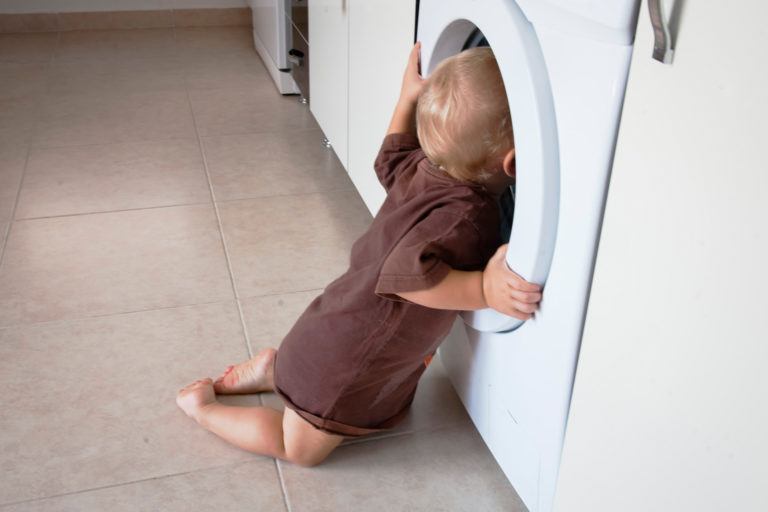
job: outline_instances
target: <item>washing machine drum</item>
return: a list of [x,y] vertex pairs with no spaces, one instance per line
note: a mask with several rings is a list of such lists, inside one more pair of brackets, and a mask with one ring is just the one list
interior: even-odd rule
[[[555,116],[551,91],[542,52],[534,28],[513,0],[420,0],[417,37],[422,44],[422,72],[426,77],[444,59],[466,49],[478,46],[490,46],[497,60],[507,92],[515,137],[517,178],[515,198],[515,218],[509,234],[509,247],[506,258],[509,267],[528,281],[544,284],[551,264],[557,226],[559,195],[559,158]],[[519,327],[523,322],[489,309],[462,313],[463,320],[474,329],[487,332],[505,332]]]

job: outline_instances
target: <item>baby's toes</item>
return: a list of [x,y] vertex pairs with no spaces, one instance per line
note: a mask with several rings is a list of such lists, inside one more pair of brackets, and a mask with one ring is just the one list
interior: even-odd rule
[[193,382],[183,387],[178,390],[178,394],[182,394],[188,391],[191,387],[195,385],[195,382]]
[[230,365],[232,366],[229,366],[223,371],[221,375],[219,375],[215,381],[215,383],[217,383],[221,382],[231,373],[234,368],[234,366]]
[[[188,394],[202,385],[204,385],[206,379],[201,379],[193,382],[180,389],[177,394],[178,398],[184,396]],[[207,379],[209,381],[211,380]]]

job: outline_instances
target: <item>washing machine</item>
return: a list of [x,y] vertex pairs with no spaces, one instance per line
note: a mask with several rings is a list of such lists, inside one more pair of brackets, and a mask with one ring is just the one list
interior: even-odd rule
[[535,317],[524,323],[489,309],[461,314],[439,352],[450,378],[483,439],[530,511],[549,511],[552,506],[573,383],[634,36],[639,0],[421,0],[417,8],[417,39],[422,42],[422,72],[426,77],[442,59],[474,46],[487,45],[493,50],[502,74],[510,106],[517,151],[517,181],[514,192],[514,218],[508,234],[509,245],[506,260],[510,268],[528,280],[544,285],[543,300]]

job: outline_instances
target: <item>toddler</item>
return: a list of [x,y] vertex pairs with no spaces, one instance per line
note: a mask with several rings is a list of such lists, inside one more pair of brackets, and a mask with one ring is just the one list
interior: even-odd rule
[[[525,281],[508,269],[504,260],[506,245],[499,246],[499,199],[515,178],[515,153],[511,121],[504,87],[494,56],[488,48],[471,49],[443,61],[426,81],[419,76],[419,44],[412,50],[391,124],[373,167],[388,196],[367,231],[352,245],[349,269],[332,283],[309,305],[276,350],[267,348],[250,360],[227,369],[216,381],[201,379],[180,390],[176,404],[203,427],[245,450],[307,466],[319,464],[347,437],[359,436],[394,427],[410,408],[419,378],[460,311],[490,307],[523,320],[532,316],[541,298],[540,287]],[[235,407],[218,403],[215,395],[267,392],[275,391],[286,404],[285,413],[266,407]]]

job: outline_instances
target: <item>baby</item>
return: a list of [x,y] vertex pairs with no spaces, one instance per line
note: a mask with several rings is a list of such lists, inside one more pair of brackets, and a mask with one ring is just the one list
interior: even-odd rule
[[[193,383],[179,391],[176,404],[203,427],[242,449],[308,466],[319,464],[347,437],[359,436],[394,427],[408,412],[419,379],[459,312],[489,307],[523,320],[533,315],[541,298],[540,287],[525,281],[508,269],[504,260],[506,245],[500,246],[498,200],[515,178],[515,153],[511,121],[504,87],[494,56],[488,48],[468,50],[443,61],[426,81],[419,76],[419,43],[411,52],[393,119],[373,167],[388,196],[367,231],[352,245],[349,269],[312,301],[276,350],[267,348],[250,360],[228,369],[215,382],[208,378]],[[257,393],[275,391],[287,405],[284,412],[265,407],[236,407],[218,403],[216,394]]]

